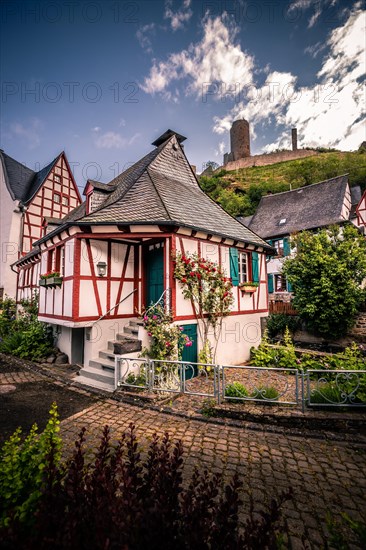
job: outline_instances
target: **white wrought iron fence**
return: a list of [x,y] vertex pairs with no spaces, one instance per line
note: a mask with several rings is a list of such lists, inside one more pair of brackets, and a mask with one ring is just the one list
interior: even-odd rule
[[308,407],[366,407],[366,370],[311,370],[305,371],[295,368],[237,366],[197,363],[181,361],[153,360],[142,358],[130,358],[116,355],[115,366],[115,389],[123,387],[147,390],[153,392],[181,393],[215,399],[219,404],[223,402],[235,402],[270,403],[289,406],[301,406],[303,411]]

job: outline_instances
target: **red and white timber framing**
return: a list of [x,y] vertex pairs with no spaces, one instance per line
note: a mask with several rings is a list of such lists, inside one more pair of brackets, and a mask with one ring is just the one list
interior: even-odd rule
[[65,154],[61,153],[57,161],[50,171],[45,180],[40,188],[28,204],[24,216],[23,233],[21,254],[24,255],[31,251],[33,243],[41,238],[44,234],[45,229],[43,225],[43,218],[50,217],[61,219],[82,202],[81,197]]
[[358,204],[356,209],[357,221],[358,226],[365,227],[366,227],[366,190],[365,190]]
[[[229,247],[237,247],[239,251],[250,253],[255,250],[259,255],[259,266],[260,280],[258,290],[252,295],[245,294],[237,287],[233,288],[235,302],[231,315],[244,315],[258,313],[266,313],[268,309],[268,298],[265,254],[262,248],[244,244],[218,236],[183,228],[177,229],[155,226],[121,226],[90,226],[86,228],[72,227],[50,238],[41,245],[41,273],[58,267],[63,279],[61,288],[40,288],[40,302],[39,315],[40,319],[58,324],[78,325],[101,319],[114,319],[135,318],[146,302],[146,282],[144,258],[145,247],[158,242],[164,242],[164,289],[171,289],[171,307],[175,321],[196,321],[191,304],[184,298],[179,284],[174,278],[174,256],[176,252],[197,253],[201,256],[218,262],[230,276]],[[97,275],[97,265],[99,261],[107,263],[107,274],[103,278]],[[119,304],[128,295],[127,299]]]

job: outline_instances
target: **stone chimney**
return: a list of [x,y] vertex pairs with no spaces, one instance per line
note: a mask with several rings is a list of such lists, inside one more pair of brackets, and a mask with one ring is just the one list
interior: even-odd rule
[[292,128],[292,150],[295,151],[298,149],[297,142],[297,128]]

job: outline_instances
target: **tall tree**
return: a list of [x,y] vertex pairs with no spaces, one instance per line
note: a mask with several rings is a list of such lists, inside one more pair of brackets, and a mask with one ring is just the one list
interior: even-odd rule
[[316,233],[304,231],[293,237],[292,244],[296,251],[296,255],[286,260],[283,271],[293,287],[294,293],[294,306],[310,330],[323,336],[336,338],[344,335],[354,324],[355,318],[361,304],[365,299],[365,290],[363,286],[366,275],[366,240],[353,225],[346,225],[342,227],[333,226]]

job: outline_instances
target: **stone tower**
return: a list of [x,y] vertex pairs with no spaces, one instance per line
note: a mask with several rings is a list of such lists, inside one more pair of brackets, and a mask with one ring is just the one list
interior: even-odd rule
[[294,128],[292,130],[292,150],[295,151],[298,149],[297,140],[297,130],[298,129]]
[[250,157],[250,142],[249,123],[244,119],[233,121],[233,123],[230,132],[231,151],[232,159],[235,161],[242,158]]

